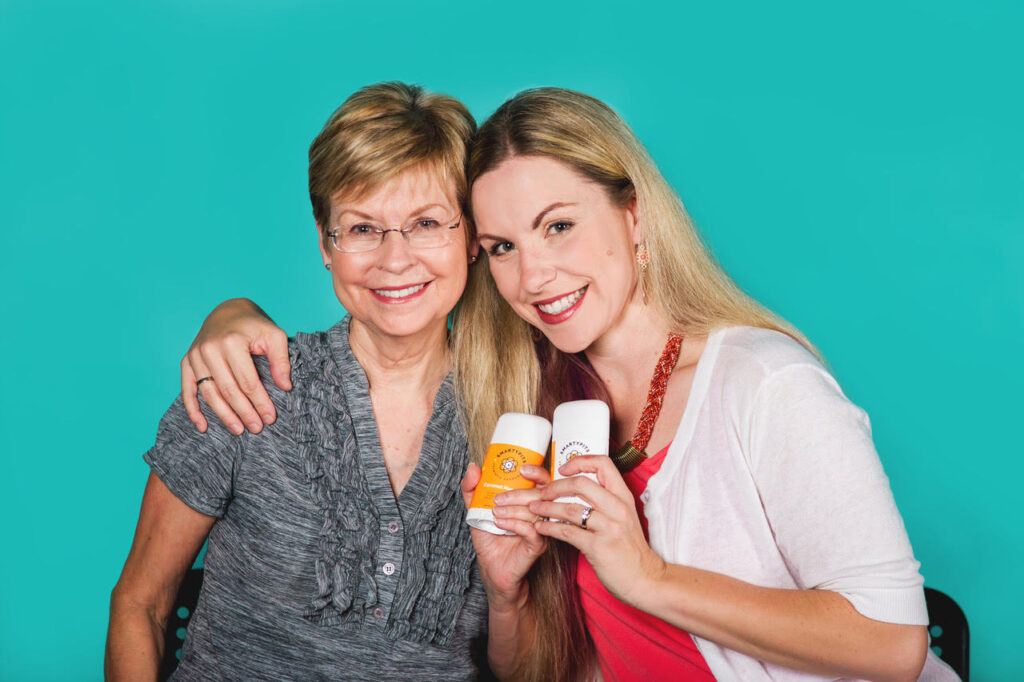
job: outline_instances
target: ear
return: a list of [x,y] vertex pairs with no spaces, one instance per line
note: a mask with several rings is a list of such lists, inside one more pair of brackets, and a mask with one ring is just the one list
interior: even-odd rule
[[328,252],[325,246],[323,233],[320,224],[315,222],[315,226],[317,235],[317,243],[322,257],[322,261],[325,266],[331,262],[332,254]]
[[626,209],[629,221],[630,234],[633,244],[638,246],[643,240],[643,236],[641,226],[641,219],[640,212],[636,195],[634,194],[627,205]]

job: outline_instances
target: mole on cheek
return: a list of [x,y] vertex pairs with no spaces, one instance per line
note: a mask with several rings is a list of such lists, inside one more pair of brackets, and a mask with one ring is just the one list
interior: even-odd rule
[[611,250],[607,250],[606,252],[606,256],[610,257],[613,256],[613,251]]

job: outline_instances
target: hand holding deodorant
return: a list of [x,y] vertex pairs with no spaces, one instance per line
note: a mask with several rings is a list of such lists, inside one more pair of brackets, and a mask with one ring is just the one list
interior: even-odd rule
[[[581,455],[608,455],[610,420],[610,412],[607,404],[599,400],[579,400],[560,404],[554,411],[553,418],[551,448],[551,472],[552,480],[566,478],[559,473],[559,468],[575,457]],[[555,500],[562,503],[575,503],[587,505],[586,501],[574,496],[567,496]],[[577,474],[582,475],[597,481],[595,474]]]
[[534,483],[522,477],[519,470],[523,464],[542,465],[545,451],[551,435],[551,423],[542,417],[518,413],[507,413],[499,416],[483,465],[481,478],[474,492],[466,518],[468,525],[498,535],[515,535],[510,531],[502,530],[495,525],[493,516],[494,496],[505,491],[535,487]]

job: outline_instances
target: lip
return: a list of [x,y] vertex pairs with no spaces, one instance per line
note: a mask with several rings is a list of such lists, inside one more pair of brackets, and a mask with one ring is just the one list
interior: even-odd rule
[[[422,295],[428,289],[431,281],[412,284],[388,287],[379,287],[369,288],[371,295],[378,301],[387,304],[393,305],[402,304],[416,299]],[[377,292],[381,291],[386,291],[390,292],[399,291],[418,286],[422,287],[421,288],[405,296],[397,297],[382,295]]]
[[[581,305],[586,296],[589,285],[575,291],[561,294],[544,300],[536,301],[532,303],[542,322],[549,325],[559,324],[567,320],[574,315]],[[539,306],[552,303],[575,293],[580,292],[579,299],[568,308],[556,314],[550,314],[541,310]]]

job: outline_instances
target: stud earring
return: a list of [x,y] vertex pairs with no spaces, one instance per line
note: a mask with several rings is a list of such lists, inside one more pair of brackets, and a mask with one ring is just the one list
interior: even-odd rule
[[331,271],[331,264],[329,263],[324,263],[324,266],[327,271]]

